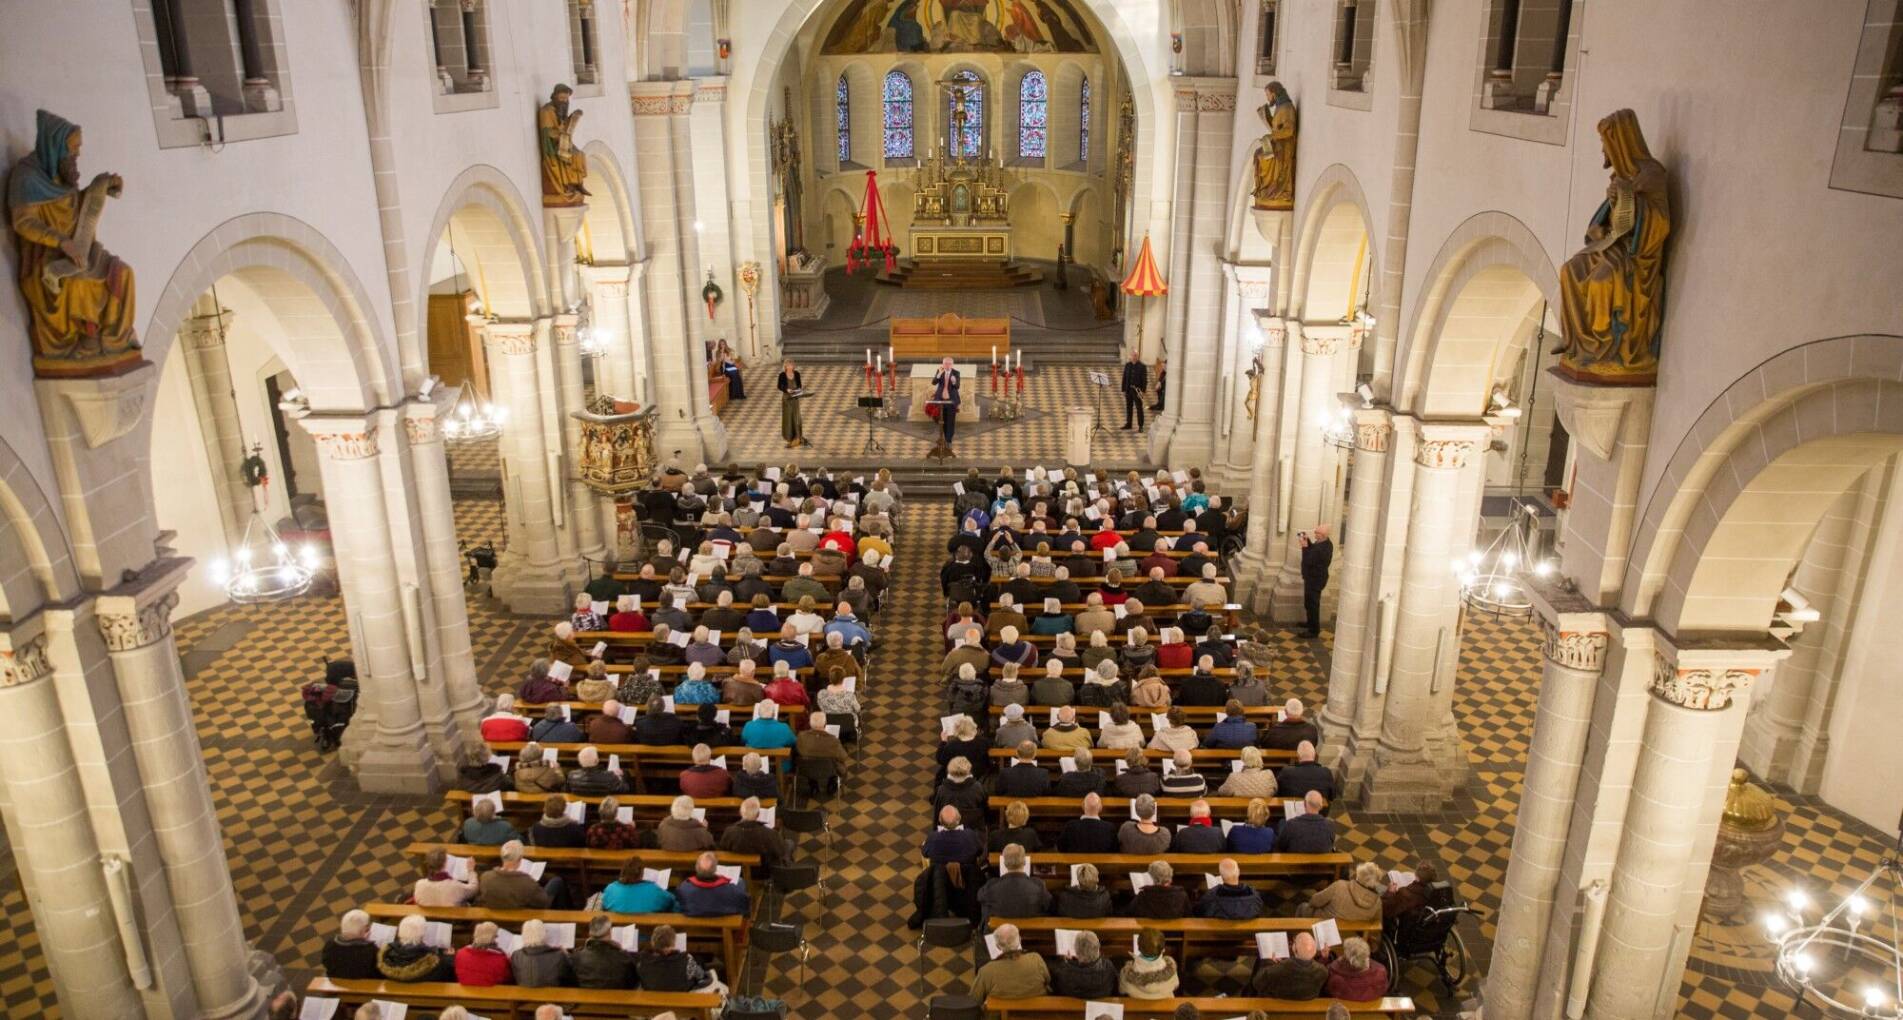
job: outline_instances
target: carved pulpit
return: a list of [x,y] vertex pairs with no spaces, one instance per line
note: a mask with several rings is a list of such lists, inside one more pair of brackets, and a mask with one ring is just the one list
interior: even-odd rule
[[649,484],[655,465],[653,438],[654,409],[641,409],[639,404],[618,401],[603,395],[590,402],[587,410],[572,413],[581,424],[581,479],[591,488],[604,495],[619,496],[644,488]]

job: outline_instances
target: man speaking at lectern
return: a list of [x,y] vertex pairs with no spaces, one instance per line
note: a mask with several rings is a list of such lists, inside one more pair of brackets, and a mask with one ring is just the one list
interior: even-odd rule
[[932,401],[944,401],[934,405],[940,424],[945,445],[949,447],[954,437],[957,411],[961,401],[960,392],[961,376],[954,366],[953,359],[949,356],[942,359],[938,372],[933,375]]

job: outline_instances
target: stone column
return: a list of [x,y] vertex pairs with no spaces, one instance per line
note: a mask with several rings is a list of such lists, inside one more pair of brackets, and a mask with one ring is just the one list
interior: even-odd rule
[[[263,1013],[266,994],[248,970],[248,950],[225,858],[220,828],[170,625],[170,614],[178,600],[176,589],[192,566],[189,559],[166,559],[153,562],[135,579],[96,599],[97,621],[112,665],[159,855],[162,860],[200,1010],[206,1018],[255,1017]],[[334,501],[339,490],[326,486]]]
[[457,387],[441,387],[428,398],[414,399],[404,405],[402,418],[413,473],[416,513],[419,520],[429,596],[422,623],[434,633],[439,675],[459,741],[474,741],[486,706],[473,658],[463,583],[463,563],[459,547],[441,423],[453,411],[458,395]]
[[432,794],[440,788],[434,758],[426,740],[403,613],[399,574],[389,542],[390,521],[383,497],[384,486],[379,463],[379,428],[374,422],[355,416],[310,416],[299,422],[313,437],[319,452],[336,558],[355,643],[364,660],[358,662],[363,702],[374,704],[374,733],[356,737],[362,725],[352,725],[347,743],[355,743],[355,773],[365,791]]
[[489,322],[484,327],[493,384],[507,413],[500,444],[506,480],[505,503],[511,523],[509,547],[501,553],[493,579],[496,595],[516,613],[556,614],[568,611],[572,596],[556,535],[553,482],[546,443],[536,354],[547,326],[544,320],[536,322]]
[[1322,424],[1340,408],[1336,379],[1335,357],[1348,348],[1349,327],[1296,323],[1289,326],[1301,352],[1299,407],[1294,417],[1295,438],[1285,556],[1275,584],[1271,613],[1279,623],[1305,620],[1300,562],[1300,535],[1321,523],[1325,463],[1333,459],[1334,450],[1322,437]]
[[1591,723],[1593,702],[1605,665],[1609,633],[1606,618],[1578,594],[1523,576],[1532,593],[1543,636],[1544,671],[1498,921],[1492,963],[1485,987],[1486,1015],[1493,1020],[1532,1020],[1540,984],[1542,949],[1557,896]]
[[[1223,263],[1225,280],[1221,351],[1223,379],[1218,391],[1218,409],[1213,474],[1231,491],[1240,487],[1249,476],[1255,431],[1253,420],[1248,416],[1247,401],[1250,384],[1248,373],[1257,351],[1262,348],[1262,334],[1255,317],[1273,296],[1269,267]],[[1264,389],[1269,384],[1265,373],[1263,380]]]
[[[148,1014],[133,983],[101,864],[101,850],[89,819],[86,797],[53,681],[54,667],[38,619],[15,621],[8,630],[0,630],[0,713],[8,722],[0,738],[0,791],[4,792],[6,829],[47,965],[64,1012],[69,1016],[146,1018]],[[132,947],[143,961],[144,947]]]
[[[1682,969],[1687,941],[1679,932],[1688,892],[1702,897],[1702,878],[1709,865],[1711,840],[1723,794],[1722,781],[1714,786],[1713,773],[1719,766],[1728,771],[1742,724],[1742,703],[1753,680],[1777,653],[1760,653],[1760,661],[1742,663],[1735,652],[1693,652],[1674,649],[1660,641],[1641,745],[1627,803],[1587,1005],[1587,1020],[1621,1020],[1666,1015],[1677,984],[1666,988],[1666,978]],[[1717,748],[1727,749],[1722,760],[1713,759]]]
[[253,495],[238,474],[246,449],[226,352],[226,338],[232,312],[213,305],[208,293],[194,307],[195,313],[178,332],[214,490],[228,545],[238,544],[254,508]]
[[621,400],[646,403],[644,382],[650,373],[647,362],[646,337],[631,330],[630,283],[638,272],[639,266],[599,264],[582,267],[582,275],[589,295],[594,329],[606,338],[606,354],[597,363],[596,390]]
[[1380,510],[1384,502],[1389,448],[1393,437],[1392,411],[1385,408],[1366,408],[1354,413],[1356,444],[1351,467],[1350,504],[1346,526],[1338,544],[1342,551],[1333,581],[1340,586],[1328,691],[1319,721],[1322,737],[1321,759],[1331,766],[1340,758],[1363,691],[1373,676],[1373,649],[1379,637],[1371,632],[1374,615],[1374,568],[1380,529]]
[[1428,745],[1429,727],[1434,724],[1434,687],[1454,679],[1437,680],[1447,646],[1457,640],[1457,614],[1452,611],[1456,579],[1451,567],[1458,532],[1471,524],[1457,520],[1463,478],[1472,459],[1485,448],[1487,426],[1422,424],[1415,452],[1415,475],[1392,651],[1379,742],[1363,805],[1371,811],[1435,810],[1455,777],[1443,775],[1443,763],[1434,761]]
[[1150,456],[1156,463],[1209,464],[1214,446],[1221,319],[1224,273],[1218,252],[1225,229],[1237,84],[1234,78],[1194,78],[1176,77],[1177,121],[1173,208],[1179,211],[1172,229],[1169,282],[1171,286],[1164,330],[1164,349],[1169,352],[1166,406],[1150,433]]
[[1278,509],[1276,495],[1280,433],[1277,426],[1281,411],[1281,381],[1288,332],[1285,319],[1259,312],[1256,317],[1263,337],[1261,347],[1261,383],[1255,420],[1248,493],[1248,517],[1245,546],[1233,573],[1237,575],[1236,596],[1239,603],[1252,603],[1259,613],[1272,586],[1256,580],[1270,575],[1272,546]]
[[[729,177],[744,174],[744,168],[729,165],[727,142],[727,126],[729,80],[724,76],[694,78],[692,105],[687,117],[687,148],[682,150],[698,170],[693,176],[695,214],[701,225],[693,238],[699,256],[687,281],[695,308],[696,335],[706,340],[725,337],[737,352],[746,343],[744,297],[736,280],[733,234],[735,220],[726,198],[731,192]],[[724,296],[710,320],[698,296],[710,269]]]
[[557,397],[555,404],[560,413],[562,444],[562,482],[566,489],[568,514],[566,529],[572,535],[578,555],[587,561],[602,562],[606,552],[600,529],[600,514],[595,494],[581,479],[582,446],[580,424],[572,413],[586,410],[586,405],[576,317],[558,314],[554,319],[552,353],[556,369]]

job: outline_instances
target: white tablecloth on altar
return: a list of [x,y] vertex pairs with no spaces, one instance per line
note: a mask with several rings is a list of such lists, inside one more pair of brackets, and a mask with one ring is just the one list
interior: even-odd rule
[[[909,374],[911,405],[906,420],[923,422],[929,420],[925,410],[932,393],[932,380],[940,368],[939,362],[913,364]],[[982,417],[976,398],[988,380],[988,367],[985,371],[984,381],[980,380],[978,368],[972,364],[954,364],[961,375],[959,419],[966,422],[978,420]]]

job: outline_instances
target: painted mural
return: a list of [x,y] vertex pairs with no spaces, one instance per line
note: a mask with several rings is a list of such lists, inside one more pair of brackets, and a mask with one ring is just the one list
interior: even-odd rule
[[825,54],[908,53],[1092,53],[1091,31],[1071,0],[849,0],[825,40]]

